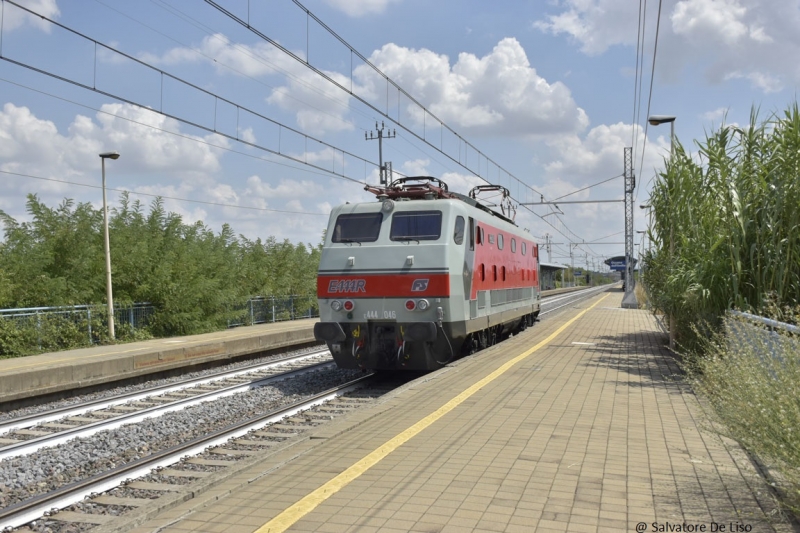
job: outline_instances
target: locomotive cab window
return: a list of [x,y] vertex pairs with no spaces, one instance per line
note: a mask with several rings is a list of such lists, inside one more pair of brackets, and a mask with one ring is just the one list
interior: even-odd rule
[[455,244],[460,245],[463,243],[465,230],[465,219],[461,216],[457,216],[456,219],[454,231],[454,240]]
[[418,240],[438,240],[441,234],[442,218],[442,211],[410,211],[406,212],[395,212],[392,218],[390,237],[391,241]]
[[334,228],[332,238],[332,243],[373,242],[378,239],[383,216],[379,211],[374,213],[366,213],[344,214],[338,216]]

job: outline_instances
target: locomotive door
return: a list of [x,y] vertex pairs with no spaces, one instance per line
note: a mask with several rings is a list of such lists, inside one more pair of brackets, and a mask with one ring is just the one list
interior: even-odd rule
[[475,221],[472,217],[469,217],[468,222],[469,229],[468,234],[468,242],[465,248],[465,253],[463,271],[464,293],[464,299],[469,302],[469,308],[470,318],[474,318],[478,315],[477,300],[472,300],[472,284],[475,259],[476,226]]

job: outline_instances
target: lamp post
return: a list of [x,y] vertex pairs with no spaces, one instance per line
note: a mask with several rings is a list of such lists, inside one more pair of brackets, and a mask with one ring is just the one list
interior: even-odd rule
[[[674,156],[674,124],[677,117],[670,115],[651,115],[648,119],[649,125],[657,126],[666,123],[670,123],[670,157]],[[675,325],[674,314],[669,314],[669,346],[672,351],[675,347]],[[674,251],[674,243],[672,231],[672,226],[670,226],[669,251],[671,261]]]
[[101,159],[102,177],[103,211],[104,235],[105,265],[106,263],[106,280],[109,336],[113,341],[115,338],[113,304],[110,251],[108,223],[108,213],[106,195],[105,160],[110,159],[117,160],[120,156],[119,152],[107,152],[99,154]]

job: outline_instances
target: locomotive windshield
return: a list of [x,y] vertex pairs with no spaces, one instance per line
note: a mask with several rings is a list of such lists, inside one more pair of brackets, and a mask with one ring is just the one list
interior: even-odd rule
[[332,239],[332,243],[367,242],[375,242],[378,238],[383,217],[379,211],[375,213],[343,214],[338,216],[334,228]]
[[438,240],[441,234],[442,218],[442,211],[411,211],[407,212],[397,212],[393,214],[390,237],[391,241],[408,240]]

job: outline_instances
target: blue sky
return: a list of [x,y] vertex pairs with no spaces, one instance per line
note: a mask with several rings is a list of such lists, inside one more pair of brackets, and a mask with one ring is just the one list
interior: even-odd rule
[[[799,78],[800,4],[797,0],[664,0],[661,9],[652,99],[649,94],[659,3],[627,0],[480,1],[362,0],[306,0],[302,5],[395,83],[391,85],[291,0],[219,0],[218,5],[256,30],[252,32],[221,10],[201,0],[1,0],[3,12],[0,89],[0,210],[25,221],[25,195],[34,193],[51,206],[68,198],[101,206],[99,152],[118,150],[122,157],[107,164],[108,187],[127,190],[148,207],[153,195],[164,195],[166,208],[218,230],[225,221],[243,236],[318,243],[332,205],[373,199],[362,186],[377,181],[378,142],[363,139],[381,120],[398,135],[383,142],[384,159],[403,175],[433,175],[463,193],[486,180],[507,186],[517,201],[530,202],[556,198],[623,174],[623,148],[635,144],[636,204],[647,202],[647,186],[669,148],[669,125],[645,128],[647,112],[676,115],[675,135],[686,146],[723,122],[746,125],[754,105],[765,115],[794,101]],[[560,204],[561,215],[548,206],[519,207],[516,222],[543,241],[546,232],[553,236],[553,262],[569,262],[569,241],[623,242],[622,203]],[[563,200],[622,199],[623,182],[620,177],[569,196]],[[623,253],[622,244],[576,246],[575,265]],[[644,8],[642,99],[634,106],[639,10]],[[58,27],[21,9],[15,3],[64,26]],[[15,63],[22,63],[75,82],[60,80]],[[644,229],[644,212],[637,208],[635,226]],[[119,192],[109,191],[110,204],[116,206]],[[395,85],[415,99],[421,108],[397,91]],[[266,36],[296,57],[264,40]]]

